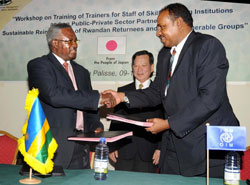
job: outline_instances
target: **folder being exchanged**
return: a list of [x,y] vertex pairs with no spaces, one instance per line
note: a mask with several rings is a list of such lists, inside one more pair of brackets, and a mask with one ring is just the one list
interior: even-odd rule
[[93,132],[89,133],[84,133],[69,137],[68,136],[68,140],[79,141],[97,142],[99,142],[101,137],[105,137],[106,138],[106,142],[114,142],[129,136],[132,136],[133,134],[133,132],[131,131],[102,131],[104,132],[96,133]]
[[105,117],[108,119],[122,122],[132,124],[139,126],[146,127],[150,127],[154,124],[151,122],[146,122],[146,120],[140,120],[140,119],[129,116],[127,116],[111,113],[113,114],[109,114]]

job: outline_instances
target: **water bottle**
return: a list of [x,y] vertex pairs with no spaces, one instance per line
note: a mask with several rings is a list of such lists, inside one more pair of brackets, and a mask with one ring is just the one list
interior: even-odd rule
[[106,144],[106,139],[104,138],[100,138],[100,142],[97,146],[96,144],[95,152],[94,169],[94,178],[97,180],[105,180],[107,178],[108,168],[108,164],[109,160],[108,157],[109,153],[109,149],[107,145]]
[[226,155],[225,162],[224,179],[224,183],[227,185],[239,185],[240,183],[240,157],[238,153],[234,151],[231,152],[230,152]]

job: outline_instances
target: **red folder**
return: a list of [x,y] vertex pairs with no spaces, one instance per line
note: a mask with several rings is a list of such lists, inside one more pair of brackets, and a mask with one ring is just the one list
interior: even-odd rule
[[108,142],[114,142],[126,137],[134,135],[132,131],[102,131],[104,132],[96,133],[85,133],[79,134],[75,136],[68,137],[68,140],[77,141],[84,141],[95,142],[99,142],[101,137],[105,137],[107,143]]
[[105,117],[108,119],[122,122],[133,124],[139,126],[146,127],[150,127],[154,124],[152,122],[140,121],[140,120],[136,118],[132,118],[131,116],[127,116],[116,114],[109,114]]

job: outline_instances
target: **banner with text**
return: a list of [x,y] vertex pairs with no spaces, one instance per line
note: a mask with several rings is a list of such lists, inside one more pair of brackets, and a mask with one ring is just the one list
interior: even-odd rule
[[[0,53],[1,57],[0,62],[0,81],[22,81],[27,80],[27,74],[26,67],[28,60],[45,55],[49,52],[46,40],[46,33],[51,23],[62,22],[69,23],[73,28],[80,42],[78,46],[77,62],[87,68],[91,74],[91,80],[96,81],[132,81],[131,64],[132,55],[137,51],[142,50],[147,50],[153,53],[156,60],[158,53],[162,46],[161,42],[156,36],[156,30],[157,18],[160,9],[169,4],[175,2],[171,0],[121,0],[118,2],[114,0],[107,0],[103,1],[95,0],[76,0],[72,1],[60,0],[8,0],[0,2]],[[230,66],[227,81],[250,81],[250,53],[248,49],[250,38],[250,5],[233,3],[203,1],[197,0],[178,0],[189,8],[194,18],[194,28],[196,31],[210,34],[218,38],[225,46]]]

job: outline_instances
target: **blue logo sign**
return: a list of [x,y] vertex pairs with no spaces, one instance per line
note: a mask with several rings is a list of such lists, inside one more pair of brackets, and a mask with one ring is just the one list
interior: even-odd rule
[[230,150],[241,151],[245,151],[246,147],[246,128],[244,127],[234,126],[236,127],[230,126],[207,126],[207,149],[212,150]]

